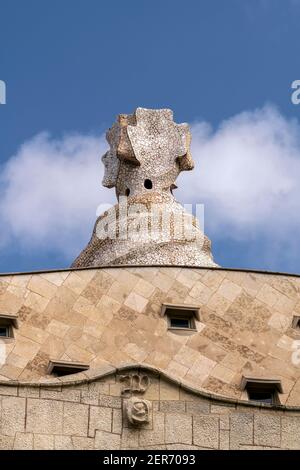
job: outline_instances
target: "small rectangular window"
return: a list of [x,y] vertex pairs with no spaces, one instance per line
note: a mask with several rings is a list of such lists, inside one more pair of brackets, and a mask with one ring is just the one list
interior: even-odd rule
[[18,328],[18,324],[17,317],[16,315],[12,315],[0,313],[0,337],[1,339],[8,338],[14,338],[14,328]]
[[194,320],[199,320],[199,307],[184,305],[166,304],[162,304],[162,316],[167,316],[168,328],[171,330],[196,330],[196,321]]
[[9,326],[1,326],[0,324],[0,337],[11,337],[10,333],[10,329]]
[[189,318],[179,318],[170,316],[170,326],[173,328],[191,328],[191,319]]
[[49,362],[47,374],[55,376],[57,377],[69,375],[78,373],[89,369],[89,365],[81,363],[69,361],[58,361],[50,360]]
[[278,393],[282,393],[282,388],[281,381],[277,379],[263,378],[243,377],[241,387],[243,391],[244,389],[247,393],[249,401],[265,404],[275,405],[280,403],[279,397]]
[[249,389],[248,391],[247,389],[249,400],[252,401],[256,401],[256,402],[272,404],[276,403],[276,396],[274,392],[270,391],[260,391],[253,389],[254,390]]

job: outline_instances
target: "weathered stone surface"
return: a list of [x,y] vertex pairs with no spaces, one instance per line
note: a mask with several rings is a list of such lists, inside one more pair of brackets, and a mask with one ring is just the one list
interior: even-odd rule
[[193,419],[193,443],[198,446],[203,447],[214,449],[217,449],[219,445],[219,421],[218,417],[212,416],[195,416]]
[[68,403],[64,403],[63,428],[63,435],[82,436],[87,436],[88,430],[88,412],[89,414],[88,406],[83,404]]
[[191,416],[183,414],[166,414],[166,421],[165,438],[167,443],[192,444],[192,420]]
[[121,441],[120,442],[120,437],[119,435],[108,432],[96,430],[95,443],[95,449],[108,450],[116,450],[120,449]]
[[259,446],[280,447],[281,441],[281,416],[270,416],[263,414],[256,414],[254,417],[254,444]]
[[253,445],[253,413],[237,413],[230,416],[230,426],[231,424],[230,433],[230,449],[238,449],[241,444]]
[[27,401],[27,416],[26,431],[41,434],[41,433],[52,434],[63,434],[63,402],[59,401],[52,400],[36,399],[29,398]]

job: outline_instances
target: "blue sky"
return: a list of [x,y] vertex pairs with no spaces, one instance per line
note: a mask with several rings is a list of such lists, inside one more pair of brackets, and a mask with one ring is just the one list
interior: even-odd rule
[[[299,33],[300,19],[300,0],[170,0],[86,1],[76,0],[28,1],[1,0],[0,57],[0,78],[7,84],[7,104],[0,106],[0,203],[0,271],[4,272],[67,267],[89,239],[95,219],[95,206],[105,199],[113,200],[113,194],[101,188],[101,168],[99,157],[105,148],[103,133],[112,123],[118,113],[129,113],[139,106],[153,108],[171,107],[177,122],[191,122],[196,135],[194,150],[200,173],[207,161],[210,173],[205,180],[194,178],[193,193],[188,186],[188,178],[179,191],[178,199],[205,203],[206,232],[212,240],[215,260],[223,266],[300,272],[300,257],[297,244],[300,234],[297,220],[300,201],[296,178],[300,161],[299,129],[300,107],[291,103],[291,83],[300,77]],[[249,147],[253,153],[240,159],[251,162],[251,181],[243,179],[243,164],[237,164],[239,152],[244,155],[248,137],[252,139]],[[222,162],[235,168],[224,184],[223,193],[220,188]],[[58,182],[64,175],[69,189],[67,199]],[[51,202],[40,207],[34,199],[39,197]],[[33,166],[40,161],[41,184]],[[249,200],[249,193],[258,211],[257,221]],[[224,204],[223,195],[236,202]],[[89,165],[89,170],[83,176],[81,169]],[[266,143],[267,138],[272,141],[271,149]],[[59,207],[59,195],[65,203]],[[259,166],[263,160],[263,177]],[[223,145],[227,147],[222,161]],[[254,192],[257,181],[260,189]],[[71,140],[75,133],[78,141]]]

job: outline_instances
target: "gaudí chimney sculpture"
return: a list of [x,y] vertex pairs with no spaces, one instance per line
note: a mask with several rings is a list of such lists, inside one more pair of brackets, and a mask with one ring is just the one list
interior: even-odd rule
[[176,179],[181,171],[193,170],[194,164],[190,151],[191,136],[188,124],[176,124],[173,120],[173,112],[168,109],[155,110],[138,107],[132,115],[119,115],[117,121],[107,132],[107,138],[110,148],[102,158],[105,169],[103,185],[109,188],[115,187],[118,204],[107,211],[97,219],[90,242],[73,263],[72,267],[80,267],[110,265],[156,265],[216,266],[211,255],[211,243],[202,231],[196,218],[186,211],[173,196],[173,191],[176,187]]

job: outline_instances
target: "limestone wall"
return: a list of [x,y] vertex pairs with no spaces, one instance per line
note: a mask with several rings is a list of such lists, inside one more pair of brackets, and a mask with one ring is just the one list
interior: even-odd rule
[[[300,449],[300,408],[292,410],[282,406],[275,410],[266,405],[258,407],[232,401],[226,401],[194,392],[157,372],[142,368],[127,368],[117,371],[106,367],[106,372],[95,378],[79,380],[75,382],[67,378],[67,383],[38,384],[9,386],[1,384],[0,389],[0,405],[1,415],[0,438],[0,449],[172,449]],[[133,394],[150,403],[148,422],[138,426],[130,424],[127,417],[127,402]],[[124,392],[124,374],[127,378],[133,375],[140,377],[147,375],[150,380],[149,385],[143,393]]]
[[[110,267],[46,273],[8,275],[0,277],[0,313],[18,314],[20,328],[15,331],[15,339],[6,340],[6,360],[0,370],[0,380],[37,381],[46,379],[49,359],[81,361],[89,364],[91,373],[100,366],[121,366],[125,363],[137,362],[156,367],[195,388],[230,398],[241,399],[245,398],[240,386],[242,375],[269,376],[281,379],[284,393],[280,395],[281,403],[300,407],[300,367],[292,362],[293,342],[300,339],[299,332],[291,328],[293,315],[300,315],[300,277],[292,276],[216,269],[159,267],[117,268]],[[194,304],[200,306],[200,320],[197,324],[197,332],[181,335],[167,329],[167,320],[160,315],[162,302]]]

